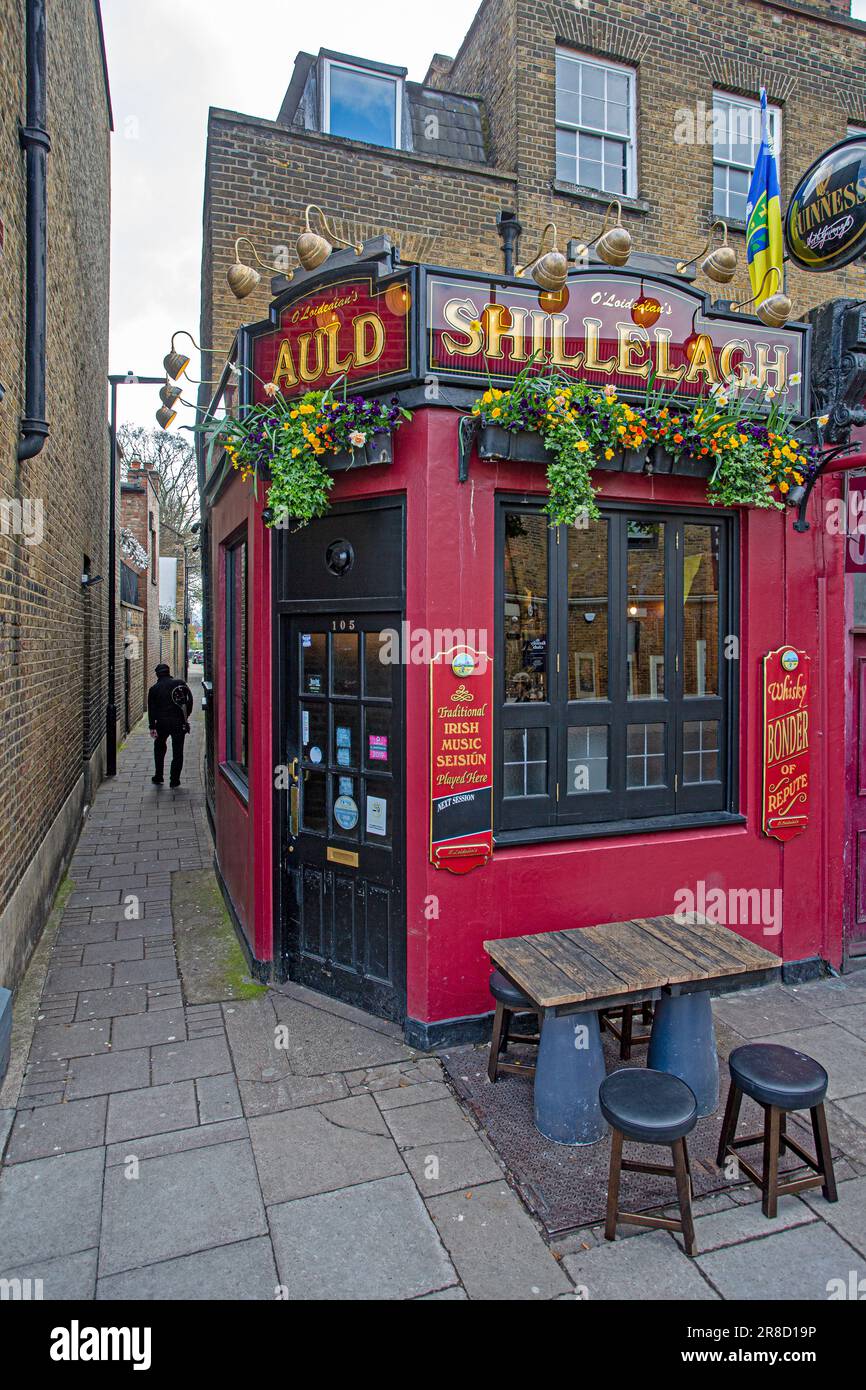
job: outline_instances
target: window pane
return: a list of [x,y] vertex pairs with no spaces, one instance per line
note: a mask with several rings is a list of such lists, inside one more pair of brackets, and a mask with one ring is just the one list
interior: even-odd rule
[[587,528],[568,528],[568,667],[570,700],[606,698],[608,694],[608,522],[604,519],[591,522]]
[[556,77],[557,89],[563,89],[573,92],[578,92],[580,85],[580,77],[581,63],[559,53],[556,59]]
[[579,148],[581,160],[587,160],[595,162],[602,162],[602,156],[603,145],[601,136],[592,135],[581,132],[579,139]]
[[618,102],[608,101],[607,106],[607,116],[606,127],[609,131],[625,135],[629,134],[629,118],[628,107]]
[[327,702],[303,704],[301,715],[301,732],[302,758],[317,764],[324,761],[327,742]]
[[584,96],[597,97],[603,97],[605,89],[605,71],[602,67],[586,63],[581,63],[581,90]]
[[605,109],[603,100],[584,95],[581,100],[581,124],[596,129],[605,129]]
[[556,159],[556,177],[558,181],[576,184],[578,181],[578,172],[576,159],[559,153]]
[[608,70],[607,75],[607,97],[609,110],[612,105],[619,104],[627,108],[629,97],[629,81],[626,74]]
[[683,725],[683,779],[685,784],[696,784],[719,781],[719,721],[686,721]]
[[302,809],[302,828],[320,833],[326,833],[326,787],[324,771],[304,770],[301,777]]
[[627,628],[628,698],[664,698],[664,690],[658,688],[659,659],[663,662],[665,629],[665,523],[628,520],[627,525]]
[[609,784],[608,775],[608,729],[604,726],[574,726],[568,729],[567,742],[567,794],[574,794],[607,790]]
[[301,634],[301,664],[302,672],[301,689],[305,694],[327,694],[326,655],[326,635],[322,633]]
[[247,734],[248,712],[247,683],[247,542],[240,542],[226,552],[226,650],[227,654],[226,675],[227,700],[226,741],[226,759],[246,769],[247,763]]
[[683,692],[688,696],[718,695],[719,691],[718,657],[719,653],[719,564],[720,530],[719,525],[687,524],[684,528],[683,586],[684,610]]
[[367,707],[365,713],[365,736],[364,755],[365,765],[378,772],[390,772],[392,767],[391,724],[391,708]]
[[331,835],[337,837],[357,839],[360,815],[356,791],[356,780],[345,774],[332,775],[331,782],[332,808]]
[[504,623],[505,643],[504,666],[506,699],[507,703],[547,700],[548,696],[547,671],[548,597],[548,526],[544,515],[509,511],[505,517],[504,572]]
[[542,796],[547,793],[547,730],[542,727],[505,730],[504,773],[504,797],[515,798],[535,795]]
[[330,96],[330,130],[332,134],[387,147],[395,147],[396,85],[394,79],[331,64],[329,68]]
[[332,637],[332,693],[336,695],[359,695],[359,664],[358,633],[335,633]]
[[661,724],[637,724],[627,726],[626,786],[633,789],[665,785],[664,768],[664,738],[665,726]]
[[391,697],[391,682],[392,668],[390,662],[381,660],[382,656],[388,656],[392,651],[392,645],[389,640],[388,631],[384,629],[382,633],[368,633],[364,634],[365,652],[365,693],[368,697],[387,698]]
[[556,100],[556,119],[576,126],[580,122],[580,98],[576,92],[565,90],[558,90]]
[[357,706],[334,704],[332,708],[333,726],[333,746],[331,752],[331,762],[340,767],[357,767],[359,762],[359,711]]

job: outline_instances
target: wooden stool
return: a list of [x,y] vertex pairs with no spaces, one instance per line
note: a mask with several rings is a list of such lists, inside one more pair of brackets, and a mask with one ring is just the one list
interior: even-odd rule
[[[823,1101],[827,1092],[828,1074],[817,1061],[793,1049],[775,1044],[748,1044],[735,1049],[729,1059],[731,1082],[718,1149],[717,1163],[722,1168],[728,1154],[735,1154],[738,1149],[761,1142],[763,1146],[763,1172],[759,1173],[741,1157],[738,1164],[762,1191],[762,1214],[771,1219],[777,1215],[778,1196],[821,1186],[825,1198],[834,1203],[838,1198]],[[786,1133],[786,1118],[788,1111],[810,1110],[816,1153],[815,1159]],[[743,1094],[749,1096],[765,1109],[764,1132],[735,1138]],[[779,1181],[778,1159],[790,1148],[815,1175]]]
[[[488,1066],[488,1075],[491,1082],[496,1082],[499,1072],[535,1076],[535,1065],[523,1065],[503,1059],[509,1041],[518,1041],[537,1046],[540,1038],[540,1020],[537,1009],[531,1000],[514,983],[498,970],[494,969],[490,978],[490,991],[496,1003]],[[534,1013],[538,1021],[538,1030],[533,1034],[524,1035],[511,1032],[511,1021],[514,1014]]]
[[[697,1250],[691,1204],[691,1178],[685,1137],[696,1126],[698,1109],[694,1094],[686,1083],[671,1074],[643,1068],[630,1068],[611,1073],[600,1086],[599,1097],[602,1113],[613,1129],[605,1234],[606,1240],[615,1241],[618,1222],[681,1232],[686,1255],[695,1256]],[[675,1177],[680,1211],[680,1220],[620,1211],[619,1206],[620,1177],[622,1169],[653,1174],[668,1174]],[[623,1143],[626,1139],[633,1142],[665,1145],[671,1148],[673,1166],[649,1164],[622,1158]]]
[[[633,1029],[635,1011],[640,1011],[642,1024],[651,1025],[654,1015],[653,1004],[648,1001],[642,1004],[626,1004],[601,1011],[599,1017],[601,1028],[611,1033],[620,1043],[620,1059],[625,1061],[630,1060],[633,1046],[648,1043],[651,1035],[649,1031],[635,1034]],[[612,1021],[618,1019],[619,1024]]]

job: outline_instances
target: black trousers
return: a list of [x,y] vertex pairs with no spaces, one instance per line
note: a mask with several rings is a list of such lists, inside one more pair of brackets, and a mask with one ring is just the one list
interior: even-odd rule
[[157,736],[154,742],[155,775],[162,779],[164,772],[164,764],[168,739],[172,741],[172,757],[170,767],[170,783],[175,784],[179,783],[183,765],[183,756],[184,742],[186,735],[184,729],[176,724],[167,724],[157,723]]

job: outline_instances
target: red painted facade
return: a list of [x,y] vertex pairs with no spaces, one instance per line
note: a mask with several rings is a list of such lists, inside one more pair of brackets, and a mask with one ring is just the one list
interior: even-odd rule
[[[845,889],[845,702],[847,647],[843,542],[821,524],[826,504],[842,492],[838,473],[818,483],[810,505],[810,531],[794,531],[791,513],[744,511],[741,520],[740,809],[746,825],[569,840],[496,849],[489,864],[463,877],[436,870],[429,858],[429,671],[426,665],[406,666],[407,1016],[425,1023],[487,1013],[489,964],[481,943],[490,938],[673,911],[677,892],[702,882],[709,888],[782,890],[783,922],[780,936],[770,941],[760,928],[739,928],[792,962],[819,957],[838,968],[842,955],[842,903]],[[494,500],[498,492],[544,496],[544,470],[536,464],[483,463],[473,458],[467,483],[457,482],[457,412],[430,405],[397,433],[393,466],[361,469],[338,477],[332,501],[401,492],[407,503],[406,618],[412,628],[475,629],[494,641]],[[250,786],[248,806],[219,767],[216,773],[217,851],[222,874],[256,959],[267,963],[274,954],[272,827],[274,755],[272,747],[270,538],[248,486],[234,479],[214,507],[212,573],[224,575],[224,543],[246,524],[250,546],[251,621]],[[812,657],[812,790],[808,828],[788,847],[762,834],[762,659],[785,642]],[[695,507],[705,504],[705,484],[680,477],[605,474],[602,497]],[[215,625],[217,682],[225,676],[218,621]],[[216,733],[224,752],[225,728],[221,716]]]

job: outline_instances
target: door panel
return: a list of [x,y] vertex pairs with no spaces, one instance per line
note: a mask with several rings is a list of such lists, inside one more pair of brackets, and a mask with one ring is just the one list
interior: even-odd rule
[[866,634],[858,632],[852,636],[853,656],[853,698],[847,744],[849,751],[849,766],[847,770],[848,808],[848,880],[846,910],[846,950],[849,955],[866,955]]
[[292,774],[280,822],[286,827],[283,861],[287,887],[285,947],[289,977],[382,1016],[402,1021],[405,1011],[405,913],[403,901],[403,808],[402,775],[403,668],[399,661],[381,662],[379,653],[394,649],[379,633],[400,633],[400,614],[341,613],[283,617],[282,654],[285,674],[285,758]]

